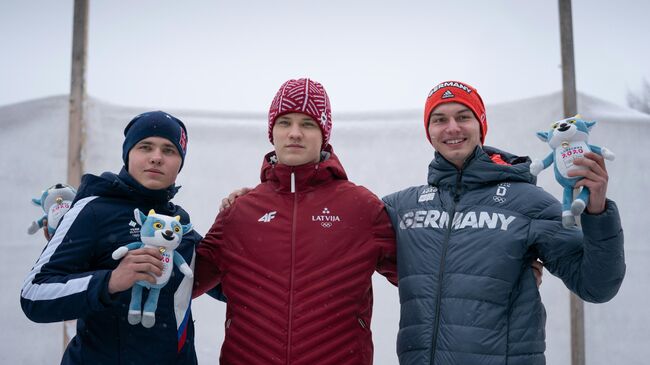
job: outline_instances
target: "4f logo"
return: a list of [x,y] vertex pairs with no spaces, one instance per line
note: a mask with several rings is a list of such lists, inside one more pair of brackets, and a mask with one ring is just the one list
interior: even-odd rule
[[277,212],[276,211],[272,211],[265,214],[257,220],[260,222],[265,222],[265,223],[269,222],[273,219],[275,218]]

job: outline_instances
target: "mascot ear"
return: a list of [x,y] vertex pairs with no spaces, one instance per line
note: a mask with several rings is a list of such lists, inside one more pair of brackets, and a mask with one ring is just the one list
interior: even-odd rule
[[186,224],[188,225],[182,225],[183,232],[183,236],[184,235],[193,230],[193,227],[191,223]]
[[537,132],[536,134],[539,139],[544,142],[548,142],[549,138],[549,136],[548,132]]
[[144,222],[147,218],[147,216],[142,213],[137,207],[134,211],[134,216],[137,223],[141,226],[142,226]]
[[595,126],[596,122],[595,121],[591,122],[585,121],[585,125],[587,126],[587,130],[590,131],[591,131],[592,127]]

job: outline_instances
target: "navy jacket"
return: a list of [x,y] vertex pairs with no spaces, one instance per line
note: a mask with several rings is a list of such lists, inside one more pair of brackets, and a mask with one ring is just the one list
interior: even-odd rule
[[[139,240],[139,227],[134,218],[134,208],[146,213],[151,209],[161,214],[180,215],[182,224],[189,223],[189,216],[183,209],[169,201],[179,189],[173,186],[166,190],[148,190],[138,183],[123,169],[119,175],[105,173],[100,176],[85,175],[71,209],[67,213],[26,279],[21,292],[21,303],[24,313],[34,322],[52,322],[77,319],[77,333],[68,346],[62,360],[62,364],[196,364],[193,322],[190,309],[192,279],[185,277],[175,266],[170,280],[161,291],[157,309],[155,326],[149,329],[139,325],[131,325],[126,321],[131,290],[109,295],[108,286],[111,272],[120,263],[111,257],[112,252],[120,246]],[[177,250],[193,269],[195,247],[202,237],[193,231],[185,235]]]
[[[569,289],[588,302],[605,302],[617,293],[624,277],[623,234],[616,205],[609,200],[605,211],[598,215],[582,214],[582,232],[579,228],[564,229],[561,222],[561,204],[552,196],[535,185],[535,179],[529,172],[530,159],[517,157],[489,147],[477,148],[460,171],[437,153],[429,168],[428,184],[409,188],[385,197],[386,206],[397,234],[398,280],[401,308],[400,328],[397,341],[397,351],[401,365],[429,364],[536,365],[544,364],[546,314],[535,281],[530,261],[539,258],[552,274],[561,278]],[[498,154],[507,164],[494,163],[491,157]]]

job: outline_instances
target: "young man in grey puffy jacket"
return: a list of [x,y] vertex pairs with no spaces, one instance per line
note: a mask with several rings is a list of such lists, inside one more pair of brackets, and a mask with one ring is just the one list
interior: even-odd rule
[[591,189],[590,200],[581,218],[582,227],[563,228],[560,202],[535,184],[535,177],[529,172],[530,160],[483,145],[488,127],[483,101],[474,88],[462,82],[448,81],[433,87],[426,101],[424,120],[427,137],[436,151],[429,168],[427,185],[411,187],[385,197],[384,201],[396,232],[401,315],[397,346],[400,365],[431,364],[437,365],[458,364],[545,364],[545,313],[529,261],[539,259],[552,274],[561,278],[569,289],[584,300],[595,303],[608,301],[617,293],[624,276],[623,234],[616,204],[606,198],[608,176],[603,157],[590,152],[574,163],[586,168],[569,174],[584,178],[575,185]]

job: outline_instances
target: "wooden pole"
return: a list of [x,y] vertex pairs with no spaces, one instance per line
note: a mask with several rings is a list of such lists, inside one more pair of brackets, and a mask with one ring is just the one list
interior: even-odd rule
[[84,117],[84,109],[86,93],[86,83],[85,76],[86,72],[87,48],[88,22],[88,0],[75,0],[74,5],[73,37],[72,52],[71,77],[71,84],[69,104],[69,125],[68,158],[67,180],[69,185],[78,187],[82,176],[83,168],[81,157],[83,141]]
[[562,71],[563,91],[563,102],[565,118],[571,117],[577,114],[577,97],[575,75],[574,50],[573,35],[572,19],[571,0],[559,0],[560,24],[561,50]]
[[[68,148],[67,180],[68,184],[75,187],[79,186],[83,170],[83,166],[81,158],[83,143],[84,117],[84,110],[86,94],[86,71],[89,5],[88,0],[75,0],[74,5],[73,34],[71,72],[71,85],[69,103],[69,125]],[[75,333],[76,321],[64,321],[63,326],[63,347],[64,351]]]
[[[563,96],[564,118],[570,117],[577,114],[577,97],[575,72],[573,34],[571,0],[559,0],[560,35],[561,41],[562,74],[563,88]],[[585,365],[585,342],[584,319],[584,305],[583,301],[571,292],[570,297],[571,337],[571,365]]]

